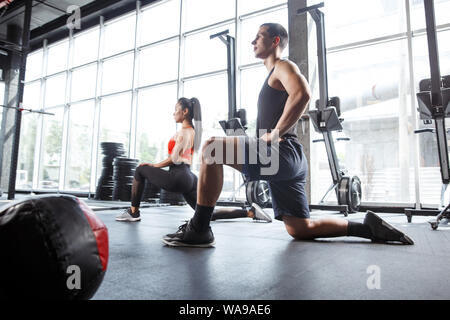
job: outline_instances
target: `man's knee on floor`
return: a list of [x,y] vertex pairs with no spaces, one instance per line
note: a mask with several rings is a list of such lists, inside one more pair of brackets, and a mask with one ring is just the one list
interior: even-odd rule
[[298,240],[309,240],[314,239],[314,222],[308,219],[303,219],[292,217],[285,217],[284,215],[283,219],[287,231],[290,236]]
[[289,232],[289,231],[287,232],[291,235],[290,236],[297,240],[311,240],[315,238],[312,233],[309,232],[304,230],[302,231],[301,231],[295,230],[297,231]]

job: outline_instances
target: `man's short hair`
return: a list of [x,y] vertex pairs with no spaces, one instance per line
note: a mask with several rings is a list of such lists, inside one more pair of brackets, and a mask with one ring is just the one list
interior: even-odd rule
[[267,31],[271,37],[277,37],[277,35],[280,39],[280,45],[281,51],[285,49],[288,43],[289,37],[288,39],[288,34],[286,30],[281,24],[275,23],[265,23],[260,26],[261,27],[267,27]]

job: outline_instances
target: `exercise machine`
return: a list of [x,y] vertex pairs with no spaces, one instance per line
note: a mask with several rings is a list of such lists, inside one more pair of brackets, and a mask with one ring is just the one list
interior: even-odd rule
[[[334,144],[333,131],[343,131],[342,124],[343,120],[340,116],[340,101],[338,97],[329,98],[328,91],[327,66],[326,51],[325,32],[324,13],[318,9],[324,7],[324,3],[311,6],[297,10],[297,15],[301,15],[309,12],[316,25],[318,54],[318,69],[320,97],[316,104],[316,110],[309,110],[309,116],[317,133],[324,135],[322,139],[315,140],[312,142],[324,142],[332,177],[332,184],[320,201],[318,205],[310,205],[310,209],[337,211],[341,212],[346,216],[350,213],[358,212],[361,202],[361,180],[356,176],[348,176],[340,167]],[[328,195],[333,189],[336,194],[338,205],[327,205],[324,202]],[[349,140],[348,137],[340,140]]]
[[432,133],[436,134],[437,143],[442,184],[440,209],[429,210],[421,208],[415,209],[405,209],[405,213],[410,223],[413,215],[424,216],[437,216],[435,220],[430,221],[432,229],[436,230],[443,219],[450,220],[450,204],[444,207],[444,195],[450,181],[450,174],[448,150],[447,135],[447,131],[445,125],[445,119],[450,117],[450,75],[441,77],[440,70],[435,18],[434,0],[424,0],[424,4],[429,57],[431,79],[422,79],[419,84],[419,92],[417,93],[418,105],[418,111],[421,119],[426,124],[432,124],[434,120],[435,128],[429,128],[414,130],[416,134],[427,133]]
[[[229,29],[212,35],[211,34],[210,39],[218,38],[227,46],[227,63],[228,85],[228,119],[226,120],[218,121],[227,136],[245,135],[247,122],[245,109],[241,109],[237,110],[236,87],[236,51],[235,38],[229,35]],[[243,208],[253,203],[257,204],[263,208],[271,206],[271,198],[267,182],[262,180],[254,181],[247,181],[244,175],[242,174],[243,182],[237,189],[233,191],[232,195],[228,201],[218,201],[217,204],[221,206],[233,206],[237,205]],[[243,203],[236,200],[236,193],[245,185],[247,203]]]

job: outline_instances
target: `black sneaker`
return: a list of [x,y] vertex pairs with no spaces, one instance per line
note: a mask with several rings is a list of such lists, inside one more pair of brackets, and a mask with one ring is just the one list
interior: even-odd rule
[[367,211],[367,213],[364,220],[364,224],[369,226],[372,232],[373,236],[372,241],[377,242],[397,241],[406,244],[413,245],[414,241],[408,236],[385,221],[377,215],[371,211]]
[[197,232],[193,227],[190,221],[180,227],[176,233],[166,235],[162,240],[166,245],[174,247],[202,247],[200,248],[212,247],[215,243],[214,236],[210,227],[206,231],[202,232]]
[[186,223],[178,227],[178,230],[174,233],[165,235],[163,238],[163,242],[164,240],[168,241],[172,240],[176,237],[179,237],[183,233],[187,226],[189,221],[187,220],[186,219]]

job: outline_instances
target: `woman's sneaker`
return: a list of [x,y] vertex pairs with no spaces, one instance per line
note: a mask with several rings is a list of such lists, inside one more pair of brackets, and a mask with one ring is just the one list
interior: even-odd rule
[[191,221],[179,227],[178,231],[175,233],[166,235],[162,240],[166,245],[174,247],[199,247],[203,248],[210,247],[214,246],[215,242],[214,236],[210,227],[205,231],[201,232],[197,232],[193,227]]
[[116,216],[115,220],[117,221],[128,222],[136,222],[141,220],[140,215],[140,211],[138,210],[134,213],[131,212],[131,208],[128,208],[124,210],[120,215]]
[[258,221],[264,221],[269,223],[272,222],[272,219],[269,214],[266,213],[260,206],[255,203],[253,203],[251,209],[250,209],[254,214],[253,220]]
[[367,213],[364,220],[364,224],[369,226],[372,232],[373,238],[371,239],[375,242],[379,242],[396,241],[401,242],[404,244],[414,245],[414,241],[408,236],[385,221],[377,215],[371,211],[367,211]]

